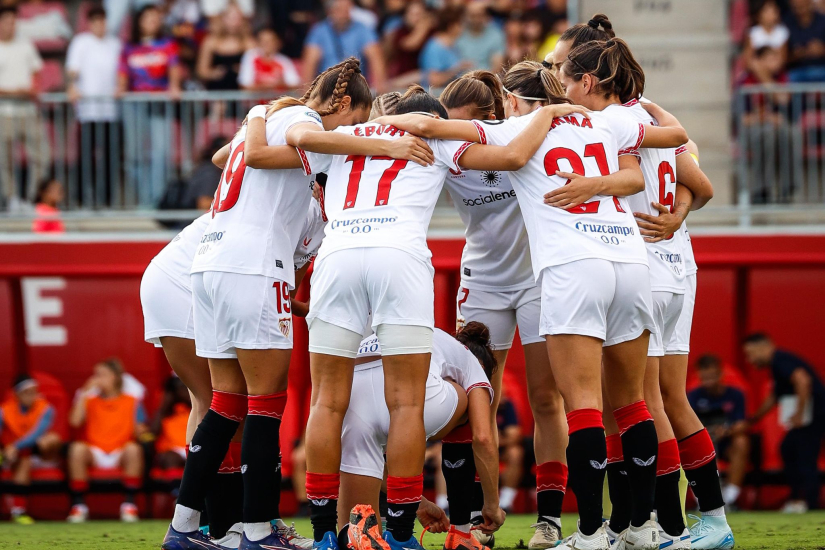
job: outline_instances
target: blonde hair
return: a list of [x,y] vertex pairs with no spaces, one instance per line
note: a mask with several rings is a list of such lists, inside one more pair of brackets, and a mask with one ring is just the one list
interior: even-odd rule
[[562,85],[550,69],[538,62],[526,60],[514,65],[508,70],[503,79],[503,86],[505,91],[530,98],[537,98],[533,101],[540,101],[550,104],[571,103],[566,97]]

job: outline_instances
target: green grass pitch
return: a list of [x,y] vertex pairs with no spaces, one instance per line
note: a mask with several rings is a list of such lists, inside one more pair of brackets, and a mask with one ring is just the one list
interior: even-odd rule
[[[0,549],[31,550],[54,550],[69,549],[74,550],[157,549],[167,526],[167,521],[154,520],[131,524],[107,521],[95,521],[80,525],[72,525],[54,522],[39,522],[32,526],[20,526],[8,523],[0,524]],[[803,515],[786,515],[768,512],[736,513],[728,516],[736,538],[736,547],[742,550],[825,550],[825,512],[813,512]],[[531,533],[530,525],[536,518],[532,515],[511,515],[497,537],[496,547],[503,550],[523,548]],[[424,541],[427,550],[440,548],[444,536],[426,535]],[[310,533],[308,519],[295,521],[301,533]],[[576,519],[572,516],[564,516],[565,534],[574,526]]]

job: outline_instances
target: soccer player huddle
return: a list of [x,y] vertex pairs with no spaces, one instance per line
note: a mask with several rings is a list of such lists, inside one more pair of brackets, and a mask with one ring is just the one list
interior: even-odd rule
[[[444,550],[484,550],[506,519],[499,502],[496,415],[506,357],[518,326],[525,353],[528,396],[534,417],[538,518],[528,548],[592,549],[733,548],[734,540],[726,521],[712,442],[688,403],[685,392],[688,347],[696,285],[696,269],[684,217],[713,196],[685,130],[671,114],[642,98],[645,75],[625,42],[615,37],[608,17],[600,14],[566,31],[547,60],[518,62],[500,77],[485,71],[470,72],[449,84],[437,99],[418,86],[374,99],[354,57],[320,73],[302,98],[285,97],[251,109],[237,135],[212,159],[224,169],[211,209],[181,232],[148,266],[141,285],[147,340],[159,345],[193,396],[189,452],[172,523],[161,547],[167,550],[214,549],[421,550],[413,532],[416,519],[431,532],[448,532]],[[308,318],[312,395],[306,430],[306,488],[314,536],[304,537],[280,520],[280,423],[285,407],[294,314]],[[425,237],[436,201],[445,184],[466,228],[455,336],[434,328],[433,266]],[[425,446],[440,439],[450,516],[422,497]],[[681,466],[698,500],[702,518],[688,530],[683,520],[678,484]],[[560,517],[566,486],[575,493],[580,522],[564,539]],[[309,304],[294,300],[295,293],[316,254]],[[607,476],[613,514],[604,520],[601,490]],[[387,497],[386,529],[376,514],[382,485]]]

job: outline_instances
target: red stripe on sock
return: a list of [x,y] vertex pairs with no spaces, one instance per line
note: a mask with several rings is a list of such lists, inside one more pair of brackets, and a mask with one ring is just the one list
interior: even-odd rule
[[285,409],[287,398],[287,391],[274,394],[250,396],[248,398],[248,415],[254,415],[265,416],[273,418],[281,419]]
[[682,467],[686,470],[690,470],[698,468],[705,465],[715,458],[716,454],[712,441],[706,429],[702,430],[684,439],[678,443],[678,447],[682,463]]
[[472,431],[469,423],[467,423],[457,427],[441,440],[444,443],[472,443]]
[[231,474],[240,472],[242,463],[241,460],[241,442],[231,442],[228,450],[218,470],[218,474]]
[[142,484],[142,479],[139,477],[133,477],[129,476],[122,479],[122,483],[125,488],[135,490],[140,488]]
[[613,411],[614,417],[619,428],[619,433],[622,434],[637,424],[644,421],[653,420],[647,408],[644,400],[643,400],[618,408]]
[[417,476],[405,477],[388,476],[387,481],[387,502],[394,504],[404,504],[420,502],[423,491],[423,473]]
[[476,483],[480,483],[480,478],[478,473],[476,471],[474,478],[474,482]]
[[539,492],[550,490],[560,491],[561,493],[565,493],[567,484],[568,474],[568,467],[563,463],[556,461],[542,463],[538,465],[536,471],[536,490]]
[[238,422],[242,421],[245,417],[247,413],[247,395],[213,390],[213,394],[210,409],[224,417]]
[[676,439],[671,439],[658,444],[657,476],[663,476],[678,471],[680,467],[679,447]]
[[86,493],[89,489],[89,482],[86,480],[71,480],[69,483],[69,487],[72,492],[81,493]]
[[338,499],[339,495],[340,477],[340,473],[330,474],[306,472],[306,492],[308,500],[329,499]]
[[568,430],[569,435],[581,430],[589,428],[597,428],[604,429],[602,418],[602,412],[596,409],[578,409],[567,414]]
[[25,510],[27,502],[25,496],[16,495],[12,495],[10,499],[11,508],[22,509],[20,510]]
[[611,464],[619,462],[623,462],[624,459],[621,438],[620,434],[613,434],[606,436],[607,456],[608,464]]

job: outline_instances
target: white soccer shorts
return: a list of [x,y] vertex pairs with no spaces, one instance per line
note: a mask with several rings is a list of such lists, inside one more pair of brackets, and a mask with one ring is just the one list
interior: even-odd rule
[[194,320],[196,351],[199,356],[209,358],[237,358],[236,349],[292,349],[293,336],[291,307],[288,283],[272,277],[222,272],[202,272],[191,275],[194,303]]
[[697,287],[697,273],[685,277],[685,291],[683,305],[674,331],[670,339],[666,340],[667,344],[665,350],[665,355],[685,355],[689,353],[690,349],[690,339],[695,303]]
[[660,357],[665,355],[665,347],[663,342],[668,342],[673,336],[680,316],[684,301],[684,295],[665,291],[654,291],[652,294],[652,309],[654,321],[657,329],[656,333],[651,333],[648,350],[648,357]]
[[191,291],[167,274],[154,263],[150,263],[145,272],[141,281],[140,296],[144,319],[144,340],[157,346],[161,348],[160,337],[168,336],[195,340],[194,328],[192,295]]
[[548,267],[542,270],[540,284],[542,294],[540,335],[570,334],[590,336],[604,340],[604,346],[611,346],[638,338],[646,329],[654,333],[656,329],[653,319],[648,265],[623,263],[600,259],[583,259],[560,265]]
[[457,326],[462,326],[468,322],[475,321],[483,323],[490,329],[491,343],[494,350],[506,350],[511,348],[517,325],[522,345],[544,342],[544,338],[538,334],[541,312],[541,290],[537,287],[521,290],[496,292],[460,287],[456,298],[457,308]]
[[105,469],[114,469],[119,467],[121,457],[123,452],[123,448],[116,449],[110,452],[107,452],[95,446],[88,446],[92,455],[93,463],[94,467]]

